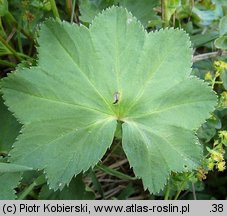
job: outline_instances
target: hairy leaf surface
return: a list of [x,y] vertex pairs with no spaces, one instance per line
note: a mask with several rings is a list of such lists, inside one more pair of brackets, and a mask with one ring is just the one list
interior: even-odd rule
[[97,16],[89,28],[56,21],[48,20],[43,24],[39,33],[38,66],[28,69],[20,69],[3,80],[3,92],[6,103],[24,125],[23,130],[11,153],[12,162],[26,166],[45,170],[51,188],[55,189],[62,188],[74,175],[86,170],[98,162],[112,142],[116,128],[117,122],[122,122],[122,133],[123,147],[136,175],[142,179],[145,187],[154,193],[163,188],[171,171],[181,172],[193,169],[200,163],[201,149],[197,142],[194,130],[198,128],[208,117],[216,102],[216,97],[211,88],[201,81],[190,76],[192,52],[188,36],[182,30],[168,29],[147,33],[139,22],[123,8],[112,7]]

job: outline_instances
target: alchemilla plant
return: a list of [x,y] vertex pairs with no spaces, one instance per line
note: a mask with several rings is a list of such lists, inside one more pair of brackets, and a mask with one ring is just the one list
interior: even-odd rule
[[123,149],[136,176],[142,179],[144,186],[152,193],[156,193],[163,189],[171,172],[188,172],[198,167],[201,162],[202,154],[202,148],[197,141],[195,130],[208,118],[216,103],[216,97],[211,88],[205,83],[197,78],[191,76],[192,52],[191,44],[188,35],[181,29],[162,29],[158,31],[147,33],[139,22],[124,8],[112,7],[97,15],[89,27],[80,26],[50,19],[44,22],[40,28],[38,42],[38,55],[37,66],[26,68],[20,67],[6,78],[2,79],[2,91],[4,100],[9,109],[23,125],[22,129],[10,153],[10,162],[26,170],[30,167],[36,170],[43,170],[48,180],[49,188],[56,190],[61,189],[70,182],[73,176],[85,171],[97,164],[111,145],[113,141],[116,128],[121,128]]

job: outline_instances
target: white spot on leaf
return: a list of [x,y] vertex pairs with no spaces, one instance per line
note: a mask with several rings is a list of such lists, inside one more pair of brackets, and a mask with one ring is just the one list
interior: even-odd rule
[[127,24],[130,24],[132,21],[132,17],[128,17],[127,22]]

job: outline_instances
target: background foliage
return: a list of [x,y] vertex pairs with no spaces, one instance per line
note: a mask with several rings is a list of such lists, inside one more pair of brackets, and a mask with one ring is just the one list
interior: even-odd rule
[[[167,185],[164,190],[159,193],[151,195],[148,191],[144,191],[141,181],[133,177],[133,173],[123,152],[120,140],[116,138],[111,148],[102,159],[102,163],[73,179],[68,186],[61,191],[54,192],[48,189],[45,178],[40,171],[26,171],[28,167],[19,167],[15,163],[6,168],[0,164],[0,199],[7,199],[124,199],[226,199],[227,177],[225,168],[227,137],[226,119],[227,111],[227,66],[226,59],[227,39],[227,4],[225,0],[214,0],[204,1],[182,0],[161,1],[155,0],[151,1],[143,0],[138,1],[124,0],[84,0],[79,1],[23,0],[18,5],[18,0],[0,0],[0,73],[1,79],[11,73],[20,62],[19,67],[29,67],[36,64],[36,51],[38,28],[39,24],[49,17],[53,17],[75,22],[88,26],[96,14],[109,6],[118,5],[125,7],[137,17],[148,31],[153,31],[165,27],[183,28],[190,36],[193,46],[193,74],[204,80],[214,89],[218,97],[218,105],[211,118],[198,129],[197,134],[200,142],[204,148],[204,154],[201,165],[198,169],[192,172],[178,173],[172,173]],[[2,163],[8,162],[9,152],[17,136],[20,132],[21,126],[0,99],[0,154]]]

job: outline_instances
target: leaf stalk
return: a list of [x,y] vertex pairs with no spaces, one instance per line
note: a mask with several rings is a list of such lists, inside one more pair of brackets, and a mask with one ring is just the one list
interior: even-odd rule
[[55,0],[50,0],[50,2],[53,14],[54,14],[55,18],[60,18],[58,10],[56,4]]

